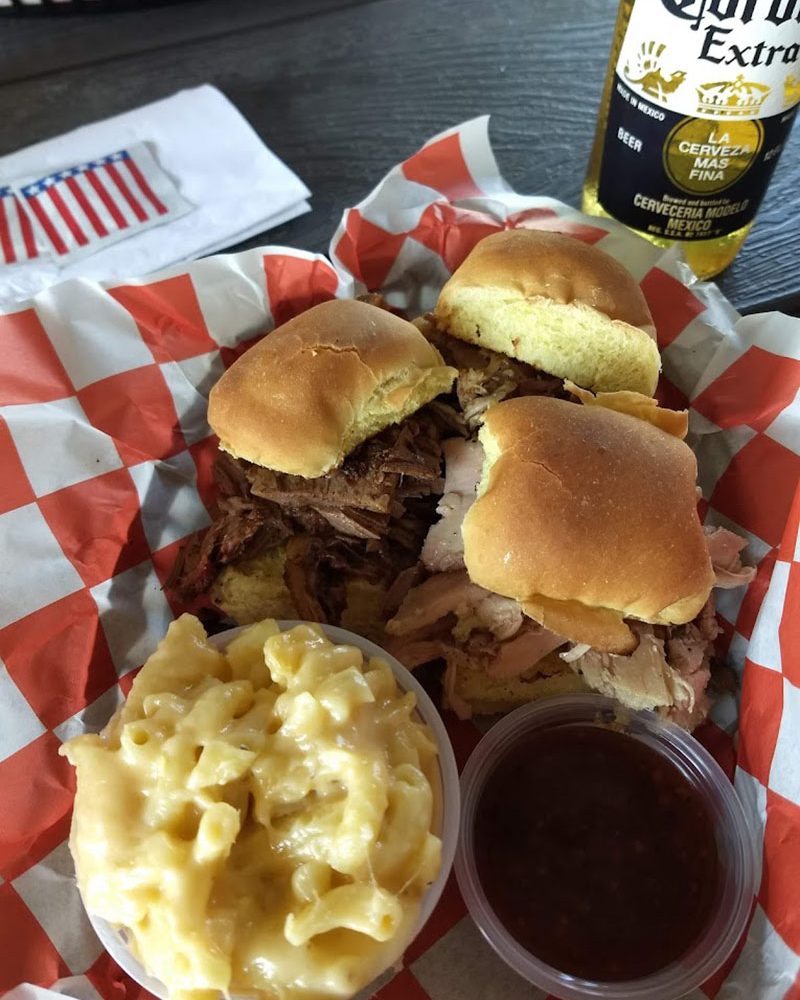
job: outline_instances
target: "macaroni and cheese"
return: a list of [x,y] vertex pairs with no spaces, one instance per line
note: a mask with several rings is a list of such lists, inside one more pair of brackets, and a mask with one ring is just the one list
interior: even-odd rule
[[130,945],[147,969],[165,984],[171,995],[201,1000],[221,992],[285,1000],[351,996],[397,959],[413,934],[423,894],[440,870],[441,841],[433,832],[438,771],[433,736],[415,714],[415,695],[401,692],[389,664],[378,658],[366,660],[357,647],[332,644],[317,626],[303,625],[281,633],[272,620],[248,627],[221,652],[208,642],[200,621],[186,614],[172,624],[163,642],[138,674],[126,703],[100,735],[81,735],[62,749],[77,771],[78,786],[71,838],[80,888],[87,910],[128,931]]

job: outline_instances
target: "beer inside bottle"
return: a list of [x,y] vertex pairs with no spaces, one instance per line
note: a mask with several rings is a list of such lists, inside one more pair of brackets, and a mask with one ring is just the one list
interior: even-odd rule
[[583,211],[613,217],[659,246],[680,243],[690,265],[700,277],[713,277],[730,264],[746,237],[790,131],[800,97],[800,0],[621,0],[592,155],[583,193]]

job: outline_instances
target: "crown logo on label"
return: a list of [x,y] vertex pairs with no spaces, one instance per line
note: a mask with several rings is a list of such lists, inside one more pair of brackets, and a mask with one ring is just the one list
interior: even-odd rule
[[769,86],[752,81],[747,81],[740,74],[735,80],[705,83],[697,88],[698,99],[697,112],[724,117],[757,117],[770,92]]
[[785,79],[783,84],[784,98],[784,107],[789,108],[800,102],[800,79],[791,73]]

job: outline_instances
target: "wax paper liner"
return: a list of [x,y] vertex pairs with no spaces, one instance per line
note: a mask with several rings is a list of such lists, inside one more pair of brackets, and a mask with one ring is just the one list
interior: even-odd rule
[[[739,530],[749,538],[746,559],[759,565],[749,590],[718,593],[724,648],[741,681],[741,703],[725,697],[700,734],[731,774],[738,753],[735,779],[758,834],[761,870],[750,930],[728,963],[695,997],[780,999],[800,997],[800,575],[797,526],[800,519],[800,322],[778,314],[741,318],[713,285],[697,282],[675,253],[662,253],[611,223],[586,217],[553,199],[516,195],[500,176],[487,136],[487,119],[477,119],[442,134],[394,169],[360,205],[346,212],[331,244],[331,259],[275,246],[211,259],[108,287],[75,279],[40,293],[26,308],[0,317],[0,575],[0,987],[30,998],[46,988],[85,1000],[135,998],[142,993],[102,951],[82,912],[66,843],[73,792],[73,772],[57,752],[62,741],[83,730],[100,728],[130,687],[132,676],[181,607],[161,588],[182,540],[211,521],[213,441],[205,417],[207,390],[253,337],[320,300],[381,287],[393,303],[415,312],[431,306],[442,282],[481,236],[512,226],[555,229],[600,246],[623,261],[641,283],[657,324],[664,365],[661,399],[691,409],[691,435],[699,458],[704,518]],[[537,996],[496,958],[473,927],[452,879],[435,914],[406,954],[404,969],[378,993],[382,1000]],[[450,720],[449,731],[462,764],[480,734],[472,723]]]

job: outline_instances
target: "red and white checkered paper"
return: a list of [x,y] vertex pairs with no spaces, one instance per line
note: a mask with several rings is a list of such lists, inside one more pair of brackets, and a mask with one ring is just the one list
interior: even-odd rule
[[[723,700],[700,734],[734,778],[760,837],[761,874],[749,933],[726,965],[694,998],[800,999],[800,636],[800,401],[800,321],[777,314],[741,318],[713,285],[698,283],[674,253],[663,253],[605,221],[588,218],[551,199],[517,195],[501,179],[487,137],[487,119],[478,119],[438,136],[390,173],[359,206],[346,212],[331,244],[331,259],[274,246],[211,259],[107,288],[85,280],[71,280],[39,294],[26,309],[0,317],[0,988],[27,998],[42,997],[42,986],[82,1000],[135,1000],[144,993],[115,966],[92,934],[78,897],[66,842],[74,787],[72,770],[57,752],[62,741],[85,729],[100,729],[129,688],[133,675],[181,608],[161,589],[181,541],[210,522],[215,442],[206,423],[207,390],[254,337],[320,300],[383,288],[392,303],[417,312],[431,306],[442,283],[480,237],[507,227],[553,228],[599,246],[621,259],[640,281],[656,321],[665,368],[660,397],[671,406],[691,406],[692,442],[698,451],[705,519],[741,530],[749,540],[746,556],[760,568],[748,591],[721,591],[718,599],[728,657],[742,678],[741,706]],[[436,912],[406,954],[404,970],[378,992],[381,1000],[445,1000],[475,996],[508,1000],[539,995],[497,960],[471,923],[452,878]],[[462,764],[480,736],[473,724],[450,719],[450,734]]]

